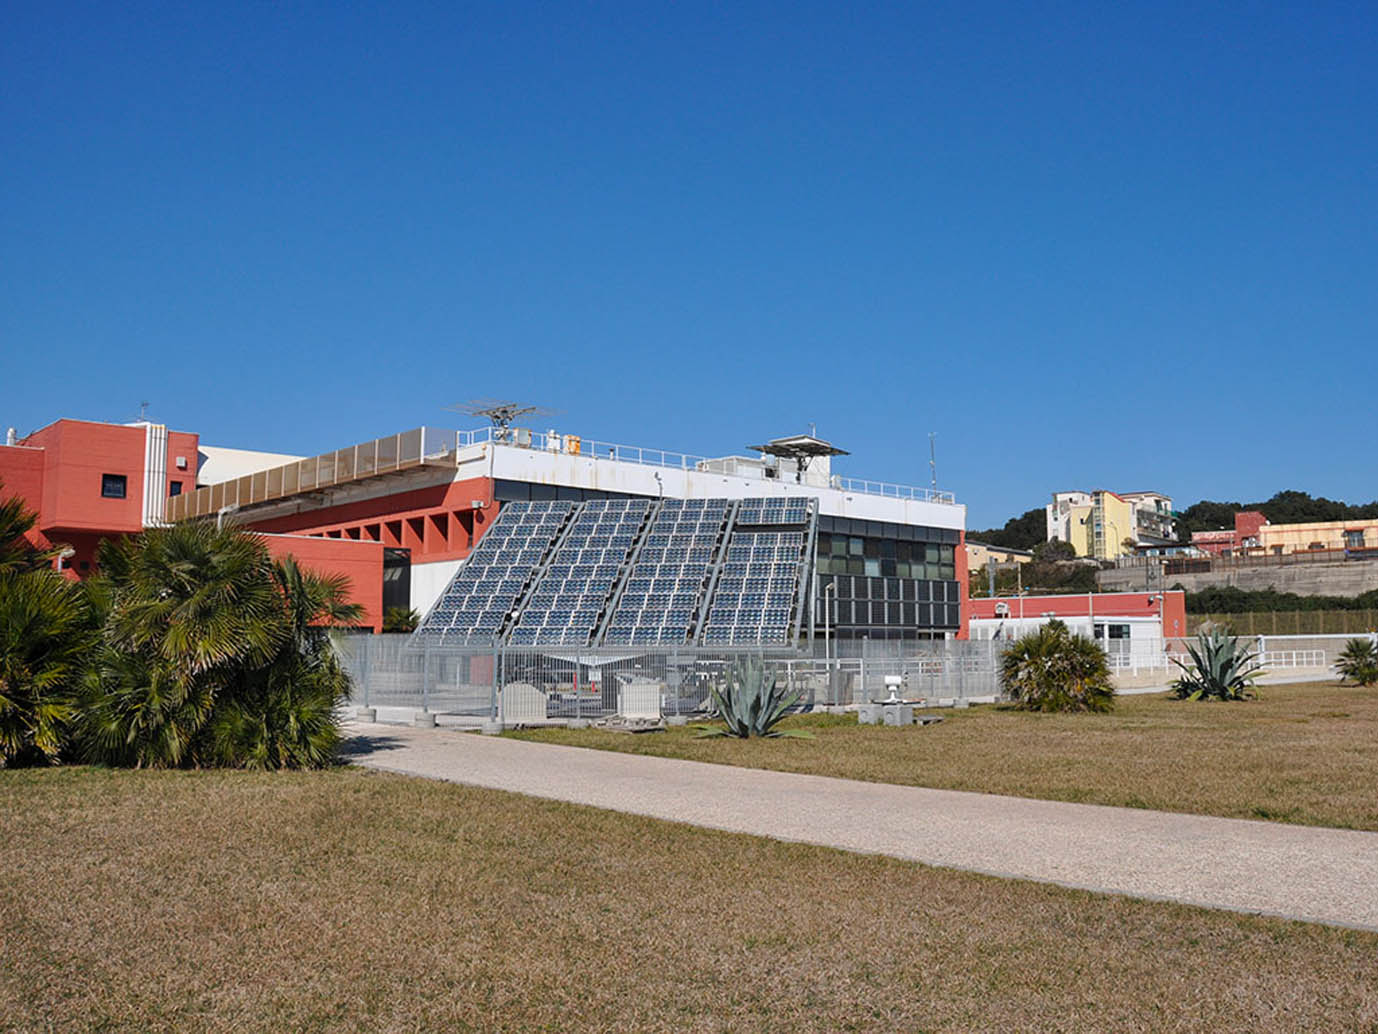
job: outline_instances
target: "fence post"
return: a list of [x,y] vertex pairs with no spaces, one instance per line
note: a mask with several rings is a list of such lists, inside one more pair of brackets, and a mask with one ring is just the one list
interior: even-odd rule
[[423,648],[422,694],[422,712],[428,712],[430,673],[430,658],[429,641],[423,641]]
[[362,706],[366,709],[369,705],[370,659],[372,644],[372,636],[365,644],[366,648],[360,652],[362,662],[360,666],[362,674],[363,692],[363,699]]
[[499,668],[501,659],[499,646],[495,643],[493,649],[492,665],[491,710],[491,717],[494,722],[500,721],[499,708]]

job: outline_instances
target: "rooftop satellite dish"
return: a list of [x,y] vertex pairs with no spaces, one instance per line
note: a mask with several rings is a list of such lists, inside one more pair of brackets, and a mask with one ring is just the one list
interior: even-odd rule
[[519,416],[558,416],[558,411],[545,407],[494,399],[475,399],[445,407],[448,410],[462,413],[471,416],[484,417],[490,421],[495,431],[494,438],[499,441],[506,441],[510,439],[510,424]]

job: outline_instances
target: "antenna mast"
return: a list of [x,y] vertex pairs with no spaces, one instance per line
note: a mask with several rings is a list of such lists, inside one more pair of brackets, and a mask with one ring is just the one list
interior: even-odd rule
[[929,432],[930,446],[930,464],[931,486],[934,491],[937,490],[936,467],[936,458],[935,441],[937,434],[936,432]]
[[494,441],[509,441],[511,436],[510,425],[519,416],[551,416],[558,415],[556,410],[536,405],[527,405],[505,400],[489,399],[475,399],[445,407],[447,410],[488,419],[494,429]]

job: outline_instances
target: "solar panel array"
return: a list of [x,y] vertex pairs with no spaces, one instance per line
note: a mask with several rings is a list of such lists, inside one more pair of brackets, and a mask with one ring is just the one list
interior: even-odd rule
[[589,501],[583,505],[526,605],[508,640],[514,644],[587,645],[597,628],[601,614],[616,585],[621,570],[632,549],[652,503],[643,499]]
[[647,537],[610,621],[604,641],[618,645],[687,642],[694,631],[700,599],[712,572],[715,550],[730,508],[728,499],[698,500],[665,500],[648,531]]
[[804,497],[792,498],[764,498],[743,500],[736,521],[737,526],[746,525],[768,526],[773,525],[804,525],[808,523],[813,500]]
[[485,534],[417,632],[438,637],[443,642],[485,641],[497,636],[533,572],[548,551],[574,505],[569,502],[512,502],[504,505],[496,522]]
[[749,499],[742,502],[707,618],[703,641],[708,645],[747,643],[782,644],[790,641],[791,621],[802,572],[812,501],[807,499]]

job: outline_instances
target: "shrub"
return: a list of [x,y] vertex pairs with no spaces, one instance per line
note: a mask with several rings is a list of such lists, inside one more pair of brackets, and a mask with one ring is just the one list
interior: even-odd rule
[[1258,655],[1239,643],[1238,639],[1217,629],[1199,633],[1196,645],[1187,644],[1193,662],[1189,665],[1174,658],[1174,662],[1184,673],[1172,684],[1176,698],[1193,700],[1216,699],[1228,701],[1250,699],[1256,696],[1254,680],[1263,671],[1257,663]]
[[420,622],[420,616],[415,610],[405,607],[389,607],[383,614],[382,632],[387,633],[410,633],[414,631]]
[[0,574],[0,766],[37,761],[55,762],[64,751],[69,723],[74,713],[74,697],[87,662],[94,635],[82,588],[47,570],[9,571]]
[[1106,712],[1114,707],[1114,692],[1107,656],[1102,647],[1092,640],[1072,634],[1064,623],[1054,620],[1016,640],[1001,656],[1001,678],[1004,691],[1020,709],[1046,712],[1075,711]]
[[1353,638],[1348,641],[1336,664],[1336,669],[1342,681],[1349,680],[1361,686],[1369,686],[1378,683],[1378,640],[1370,638]]
[[275,565],[260,539],[231,528],[218,529],[207,523],[183,523],[107,546],[102,552],[102,577],[91,593],[105,612],[105,643],[83,693],[80,741],[88,760],[140,767],[199,765],[272,768],[317,766],[330,762],[340,739],[335,708],[348,691],[348,678],[331,651],[326,624],[357,619],[358,607],[344,602],[347,582],[304,573],[290,557]]
[[768,670],[760,657],[748,657],[734,663],[727,673],[723,687],[712,686],[710,690],[711,700],[716,716],[723,720],[726,727],[700,726],[700,737],[732,736],[742,738],[757,737],[783,737],[812,738],[805,730],[779,730],[774,727],[801,698],[800,692],[780,688],[774,670]]

